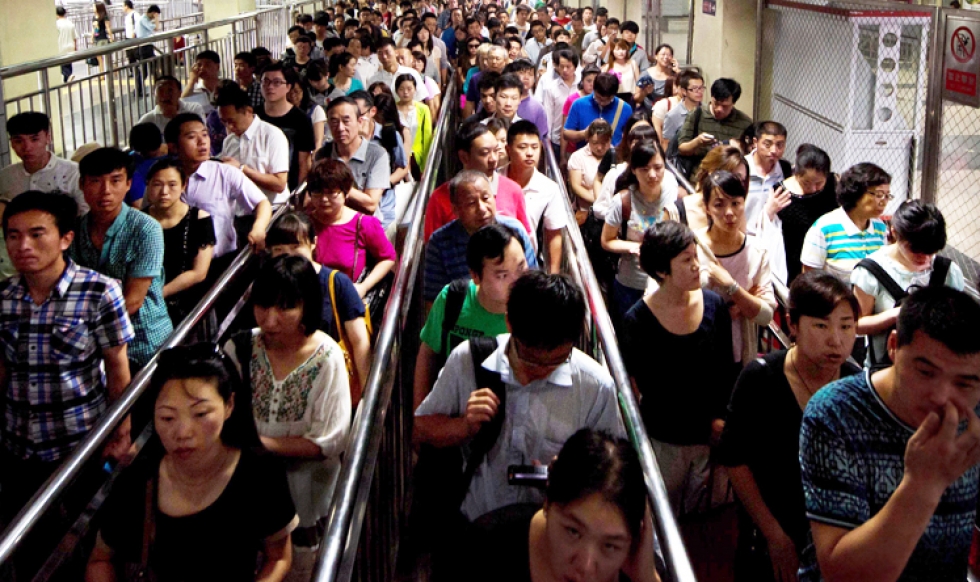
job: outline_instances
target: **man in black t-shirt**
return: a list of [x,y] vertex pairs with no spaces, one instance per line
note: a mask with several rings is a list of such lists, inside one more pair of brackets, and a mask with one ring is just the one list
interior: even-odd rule
[[287,183],[291,191],[303,183],[311,166],[312,154],[316,146],[312,123],[309,117],[290,103],[286,98],[289,92],[299,81],[297,75],[293,69],[283,66],[280,62],[267,66],[262,75],[261,88],[265,102],[264,107],[257,112],[261,119],[281,129],[286,136],[290,146],[290,164]]

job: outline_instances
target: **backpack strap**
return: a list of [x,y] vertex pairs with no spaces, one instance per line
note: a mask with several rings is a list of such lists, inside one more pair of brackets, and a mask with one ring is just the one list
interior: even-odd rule
[[621,198],[621,206],[622,216],[620,228],[620,239],[626,241],[628,232],[628,221],[631,215],[632,209],[632,202],[631,191],[626,190],[624,195]]
[[625,104],[625,102],[621,99],[616,98],[617,102],[618,102],[616,112],[612,124],[612,128],[614,134],[617,127],[623,111]]
[[445,358],[450,353],[449,344],[449,334],[455,326],[459,318],[468,290],[470,280],[467,278],[461,278],[453,281],[449,284],[446,299],[442,325],[441,346],[441,354]]
[[250,393],[251,391],[250,361],[253,351],[253,339],[251,330],[245,330],[234,334],[231,338],[232,342],[235,348],[236,355],[239,365],[239,371],[242,378],[243,384]]
[[933,270],[928,285],[930,287],[944,287],[952,262],[949,258],[937,255],[934,259],[932,268]]
[[497,413],[491,421],[484,424],[473,439],[470,452],[465,467],[458,498],[459,502],[456,506],[462,505],[472,480],[478,467],[496,442],[500,434],[503,424],[506,405],[506,390],[500,374],[483,368],[482,363],[494,353],[498,346],[496,336],[471,338],[469,342],[477,388],[490,388],[500,401]]
[[686,207],[682,199],[678,198],[675,202],[675,206],[676,208],[679,221],[686,226],[689,226],[688,218],[687,214]]
[[857,264],[855,268],[861,267],[867,270],[883,287],[895,301],[897,303],[907,296],[907,292],[890,276],[887,273],[878,263],[873,260],[868,258],[864,258]]

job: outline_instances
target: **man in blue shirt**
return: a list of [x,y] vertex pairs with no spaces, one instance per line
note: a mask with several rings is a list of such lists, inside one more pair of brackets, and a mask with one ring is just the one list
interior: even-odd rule
[[619,81],[613,74],[603,73],[596,77],[592,94],[574,101],[570,109],[563,131],[563,137],[578,148],[584,146],[588,139],[587,130],[592,121],[601,118],[609,122],[613,129],[612,146],[617,147],[623,136],[623,129],[627,120],[633,113],[632,107],[616,96],[619,88]]
[[425,252],[424,295],[427,305],[431,305],[443,288],[454,280],[469,277],[470,272],[466,259],[467,244],[471,235],[486,225],[498,222],[516,231],[521,238],[528,267],[536,268],[537,264],[532,245],[523,226],[515,219],[497,215],[495,201],[487,176],[482,172],[475,170],[463,170],[449,182],[449,197],[456,219],[435,231],[429,241]]
[[[135,34],[136,38],[146,38],[156,33],[157,23],[161,13],[161,9],[158,5],[154,4],[149,7],[144,15],[135,23]],[[136,86],[138,95],[142,97],[143,91],[143,79],[148,77],[148,65],[144,63],[140,67],[136,69]],[[138,47],[138,57],[140,61],[145,61],[154,57],[154,48],[152,44],[148,44]]]
[[867,372],[842,379],[817,392],[805,410],[801,432],[800,455],[804,491],[814,547],[805,551],[799,580],[883,580],[907,582],[965,579],[980,489],[980,424],[976,413],[980,399],[980,305],[963,292],[946,287],[930,287],[913,293],[905,301],[886,345],[894,366],[874,373]]

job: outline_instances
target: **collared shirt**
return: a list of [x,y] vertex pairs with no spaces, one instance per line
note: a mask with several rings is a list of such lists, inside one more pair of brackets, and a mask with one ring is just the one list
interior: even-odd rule
[[214,256],[219,257],[236,249],[237,244],[233,221],[236,214],[236,203],[247,213],[252,213],[260,202],[267,199],[260,189],[239,170],[228,165],[208,160],[202,163],[196,172],[189,177],[184,200],[190,205],[206,211],[212,215],[216,237]]
[[756,150],[754,150],[746,157],[749,171],[749,188],[745,204],[745,219],[748,234],[756,234],[755,227],[758,222],[759,215],[763,210],[770,193],[774,190],[775,186],[784,180],[783,172],[779,161],[775,162],[772,169],[768,174],[764,174],[761,168],[756,161]]
[[[234,158],[243,165],[247,165],[264,174],[288,173],[290,164],[289,153],[289,143],[284,133],[277,127],[261,119],[257,116],[253,116],[253,122],[240,138],[232,132],[223,140],[222,155]],[[261,189],[269,200],[276,204],[286,202],[290,193],[286,186],[280,191]]]
[[[470,272],[466,262],[466,251],[470,236],[459,220],[455,219],[433,233],[426,247],[424,271],[424,299],[433,302],[443,288],[457,278],[470,278]],[[521,237],[528,268],[537,268],[537,262],[533,245],[522,225],[516,220],[509,217],[496,215],[497,222],[512,229]]]
[[[165,130],[166,126],[172,118],[164,116],[158,105],[153,110],[147,113],[140,118],[138,123],[152,123],[158,127],[162,134]],[[199,115],[203,123],[207,116],[206,112],[200,104],[180,99],[178,110],[178,114],[183,113],[193,113]]]
[[120,212],[107,231],[101,250],[96,248],[92,242],[90,232],[91,213],[80,218],[76,235],[69,250],[70,257],[81,266],[89,268],[119,281],[122,286],[130,279],[152,278],[141,308],[131,318],[136,335],[127,351],[128,358],[140,366],[145,365],[174,329],[163,298],[164,274],[163,262],[164,252],[163,231],[159,223],[150,216],[123,204]]
[[544,84],[541,97],[543,107],[547,116],[549,127],[549,138],[551,143],[559,144],[561,140],[561,134],[564,123],[563,106],[572,92],[577,90],[575,83],[567,84],[560,77],[552,81]]
[[3,436],[3,444],[7,451],[20,458],[36,457],[44,461],[56,461],[64,457],[92,429],[107,406],[106,382],[102,367],[102,351],[133,341],[134,331],[126,311],[122,290],[117,282],[92,270],[80,267],[68,260],[65,270],[47,299],[40,305],[35,305],[21,276],[17,275],[0,283],[0,348],[7,372]]
[[849,284],[851,273],[858,262],[886,244],[887,227],[882,220],[875,218],[870,220],[867,229],[861,230],[852,221],[843,208],[838,208],[817,219],[806,234],[800,259],[802,264],[814,269],[824,269],[836,275]]
[[546,47],[551,45],[553,42],[550,38],[546,38],[546,42],[542,43],[538,42],[535,38],[531,37],[525,44],[525,49],[531,61],[537,66],[541,51]]
[[389,85],[393,93],[397,95],[397,89],[395,85],[396,79],[403,74],[408,74],[412,75],[416,82],[416,92],[415,101],[423,101],[428,100],[430,96],[421,75],[414,69],[399,65],[394,73],[390,73],[383,68],[379,68],[375,74],[370,78],[366,86],[369,86],[377,82],[382,82]]
[[146,38],[156,33],[157,23],[150,19],[148,15],[143,15],[137,23],[135,33],[136,38]]
[[349,160],[342,160],[338,154],[336,144],[331,145],[330,158],[344,162],[350,169],[354,177],[355,187],[363,191],[374,189],[387,190],[390,186],[390,165],[388,153],[382,146],[372,140],[362,138],[359,147],[352,155]]
[[[558,184],[536,169],[527,185],[522,188],[525,197],[527,216],[530,223],[532,233],[538,233],[539,225],[543,222],[544,230],[559,230],[567,225],[567,215],[560,198],[561,194]],[[537,236],[532,236],[531,239],[537,251]],[[506,175],[507,167],[500,169],[501,174]]]
[[356,73],[357,77],[365,87],[370,86],[366,81],[370,79],[378,72],[379,68],[378,64],[374,62],[369,58],[359,57],[356,64]]
[[[499,437],[477,469],[460,510],[471,520],[498,508],[515,503],[543,501],[543,491],[535,488],[508,485],[507,466],[531,464],[536,460],[549,465],[569,437],[582,428],[608,431],[615,436],[626,436],[619,412],[615,388],[611,377],[599,364],[577,349],[573,349],[569,359],[546,378],[522,386],[516,377],[507,353],[510,334],[497,336],[498,349],[481,364],[487,370],[500,374],[506,393],[503,424]],[[464,415],[470,394],[477,389],[469,341],[456,348],[451,354],[433,389],[416,411],[416,416],[443,415],[458,417]]]
[[663,123],[662,137],[668,141],[674,138],[683,126],[687,116],[691,110],[688,110],[685,105],[685,100],[682,99],[679,103],[671,108],[667,113]]
[[58,32],[58,46],[59,54],[64,54],[72,52],[76,50],[76,42],[77,38],[74,25],[68,18],[60,18],[56,21],[56,25]]
[[[617,120],[616,112],[621,101],[618,97],[614,97],[612,102],[602,109],[596,101],[594,93],[574,101],[570,109],[565,125],[565,129],[578,131],[587,129],[592,121],[601,118],[609,122],[613,129],[612,143],[613,147],[617,147],[622,138],[622,134],[626,121],[633,113],[632,107],[627,103],[623,102],[623,107]],[[583,141],[575,145],[582,147],[587,142]]]

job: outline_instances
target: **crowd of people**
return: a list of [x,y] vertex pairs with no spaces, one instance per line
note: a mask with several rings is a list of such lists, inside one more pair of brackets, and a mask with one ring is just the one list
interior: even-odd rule
[[[412,377],[414,480],[401,560],[431,566],[432,580],[519,580],[656,581],[666,574],[642,469],[622,417],[615,383],[605,367],[576,347],[586,331],[587,297],[563,271],[568,229],[579,228],[596,272],[673,512],[682,522],[722,503],[738,506],[736,580],[964,580],[980,492],[980,309],[959,266],[939,254],[946,246],[946,221],[937,206],[914,199],[892,203],[891,175],[871,162],[837,170],[819,145],[804,143],[785,161],[788,130],[776,120],[754,120],[737,108],[742,86],[730,77],[707,82],[698,68],[679,64],[670,45],[642,48],[637,23],[612,17],[604,7],[567,8],[558,2],[403,0],[397,4],[342,1],[314,15],[298,15],[282,55],[261,47],[236,54],[225,80],[219,53],[203,49],[187,64],[188,82],[164,74],[154,79],[155,107],[130,130],[128,148],[99,147],[72,162],[52,154],[51,120],[42,112],[21,112],[6,121],[17,163],[0,170],[0,376],[3,386],[0,462],[0,522],[7,525],[157,353],[149,389],[54,512],[20,548],[10,569],[11,580],[30,579],[105,478],[104,464],[125,466],[102,509],[82,559],[63,568],[87,580],[308,580],[324,529],[350,429],[372,362],[373,337],[398,258],[396,231],[427,162],[445,98],[460,115],[450,143],[461,169],[433,191],[424,215],[423,264],[424,325]],[[205,319],[192,334],[202,342],[161,350],[168,337],[246,246],[260,256],[245,308],[226,337],[216,338]],[[793,341],[779,350],[760,350],[759,329],[781,325]],[[133,35],[151,34],[159,7],[132,17]],[[131,442],[148,425],[153,436],[133,461]],[[553,161],[563,185],[542,171]]]

